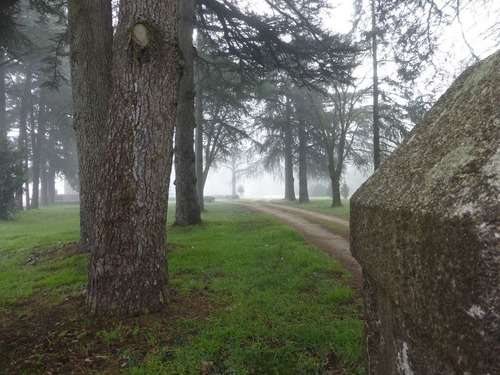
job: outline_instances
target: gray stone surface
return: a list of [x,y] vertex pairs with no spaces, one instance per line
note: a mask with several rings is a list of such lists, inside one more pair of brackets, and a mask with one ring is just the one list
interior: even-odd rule
[[500,374],[500,90],[500,51],[463,73],[433,107],[404,143],[356,193],[351,200],[351,251],[363,267],[366,313],[366,374]]

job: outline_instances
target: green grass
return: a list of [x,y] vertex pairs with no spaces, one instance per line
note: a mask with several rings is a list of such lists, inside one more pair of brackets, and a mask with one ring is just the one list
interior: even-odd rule
[[350,216],[349,200],[342,200],[343,207],[331,207],[332,199],[320,198],[313,198],[307,203],[298,203],[298,201],[292,202],[284,200],[273,200],[272,203],[301,208],[308,210],[322,213],[346,219],[348,220]]
[[188,294],[201,289],[208,291],[215,304],[226,306],[204,320],[186,320],[181,328],[186,332],[187,342],[182,346],[152,358],[148,366],[136,369],[133,374],[179,373],[192,374],[200,373],[207,364],[217,373],[240,374],[312,374],[326,372],[329,355],[334,352],[338,359],[337,366],[347,373],[362,373],[362,335],[363,329],[360,300],[356,292],[346,286],[349,276],[331,258],[306,243],[300,234],[264,216],[250,213],[237,205],[212,205],[204,226],[195,230],[178,228],[170,231],[169,238],[172,250],[168,256],[172,284],[178,287],[180,293]]
[[82,289],[86,281],[87,256],[81,255],[67,258],[58,256],[64,245],[78,241],[79,233],[79,227],[78,206],[59,206],[17,213],[15,220],[8,221],[0,221],[0,291],[0,308],[28,296],[41,289],[45,289],[49,295],[56,295],[69,289],[77,288]]
[[340,224],[327,220],[311,216],[309,216],[306,218],[310,221],[320,225],[326,228],[328,228],[339,234],[349,237],[350,233],[350,228],[344,225]]
[[[130,350],[129,367],[113,369],[120,373],[143,374],[198,374],[204,372],[218,374],[363,374],[362,342],[363,338],[362,306],[359,293],[348,287],[349,275],[332,259],[307,243],[300,234],[264,215],[255,214],[235,205],[214,203],[209,206],[202,225],[191,228],[169,228],[167,235],[170,283],[181,300],[203,293],[211,310],[205,314],[182,317],[170,323],[169,339],[148,333],[149,355],[139,361]],[[17,221],[0,222],[0,308],[39,291],[53,293],[53,301],[63,297],[61,291],[78,294],[85,285],[87,260],[85,255],[66,257],[57,255],[63,243],[76,241],[78,234],[78,214],[76,206],[45,209],[20,214]],[[124,340],[128,327],[96,330],[99,338],[110,345],[134,346]],[[132,337],[143,335],[140,328],[134,329]],[[32,266],[28,260],[33,258],[37,260]],[[138,327],[132,319],[128,324]]]

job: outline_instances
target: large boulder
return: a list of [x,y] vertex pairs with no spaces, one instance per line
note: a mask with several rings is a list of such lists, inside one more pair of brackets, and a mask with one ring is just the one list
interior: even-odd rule
[[356,193],[351,200],[351,251],[363,268],[364,284],[367,374],[471,374],[500,374],[500,116],[500,51],[466,70],[439,100],[404,142],[381,167]]

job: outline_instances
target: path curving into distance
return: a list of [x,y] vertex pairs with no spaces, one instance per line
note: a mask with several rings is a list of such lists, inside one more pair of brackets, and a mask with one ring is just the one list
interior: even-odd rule
[[290,226],[302,233],[310,243],[318,247],[335,259],[351,274],[354,287],[362,291],[362,269],[358,262],[352,256],[350,250],[350,245],[347,236],[336,232],[332,229],[321,225],[317,221],[326,221],[347,227],[349,227],[348,220],[295,207],[286,206],[262,201],[231,201],[231,202],[248,208],[253,211],[265,213]]

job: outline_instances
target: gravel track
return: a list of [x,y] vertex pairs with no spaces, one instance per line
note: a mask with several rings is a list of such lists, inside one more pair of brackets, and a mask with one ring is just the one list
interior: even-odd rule
[[324,227],[316,222],[318,219],[327,221],[349,227],[349,222],[344,219],[331,216],[324,214],[298,208],[261,201],[234,201],[232,202],[246,207],[254,211],[261,212],[268,214],[299,231],[307,238],[309,242],[317,246],[339,262],[352,276],[353,286],[360,290],[362,289],[362,270],[360,264],[351,256],[349,241],[342,235],[329,228]]

